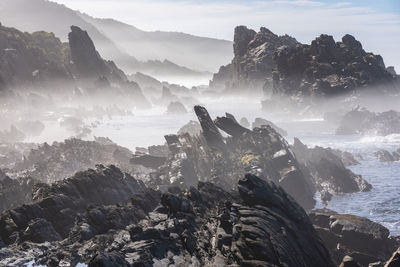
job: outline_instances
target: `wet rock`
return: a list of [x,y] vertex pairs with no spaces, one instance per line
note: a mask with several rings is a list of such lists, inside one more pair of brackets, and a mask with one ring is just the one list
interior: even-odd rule
[[207,110],[204,107],[200,106],[196,106],[195,105],[194,110],[198,118],[203,131],[202,131],[205,138],[208,144],[211,148],[214,148],[221,151],[225,151],[225,143],[224,143],[221,135],[218,129],[213,122],[210,117]]
[[331,151],[339,157],[340,157],[342,161],[345,166],[350,166],[359,165],[360,163],[354,156],[352,153],[346,151],[342,151],[337,149],[332,149]]
[[261,127],[264,125],[269,125],[276,131],[281,135],[284,136],[288,135],[287,134],[287,132],[283,129],[277,126],[273,123],[272,122],[262,118],[256,118],[254,122],[252,124],[252,128]]
[[374,153],[374,156],[378,158],[380,162],[391,162],[400,160],[400,155],[396,152],[390,153],[389,151],[385,150],[382,149]]
[[362,266],[368,266],[368,264],[380,261],[384,261],[389,258],[391,254],[398,246],[398,241],[393,238],[389,237],[389,230],[383,226],[365,218],[346,214],[340,214],[327,210],[318,210],[310,213],[309,216],[321,239],[328,249],[334,261],[338,264],[342,261],[343,257],[347,255],[351,257]]
[[[309,148],[298,139],[294,138],[293,151],[297,158],[306,169],[302,170],[309,173],[315,186],[319,192],[327,192],[331,195],[342,194],[340,193],[363,192],[371,190],[372,186],[359,175],[355,174],[350,170],[346,168],[342,160],[332,149],[319,147]],[[324,197],[325,193],[320,196]]]
[[170,102],[167,108],[167,114],[186,114],[187,112],[187,111],[184,105],[180,102],[176,101],[177,102]]

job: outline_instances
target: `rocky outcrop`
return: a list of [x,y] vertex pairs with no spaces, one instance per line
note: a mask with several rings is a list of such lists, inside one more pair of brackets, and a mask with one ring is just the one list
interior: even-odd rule
[[336,95],[358,91],[365,91],[369,87],[376,91],[386,92],[387,91],[395,92],[398,89],[395,83],[398,79],[386,70],[385,65],[381,56],[365,52],[362,47],[361,43],[352,36],[348,34],[343,37],[341,42],[336,42],[331,35],[322,34],[312,41],[311,45],[297,45],[293,47],[284,46],[279,48],[275,53],[274,58],[277,68],[273,75],[273,80],[274,94],[279,95],[300,97],[309,96],[329,96]]
[[267,81],[272,77],[272,71],[276,66],[275,62],[273,58],[275,50],[279,47],[286,45],[292,47],[299,43],[295,39],[287,35],[281,36],[276,35],[266,28],[262,27],[258,33],[244,26],[235,27],[233,51],[234,49],[234,57],[232,61],[229,65],[221,67],[218,73],[214,74],[213,78],[210,82],[210,87],[216,89],[220,88],[229,91],[243,91],[247,90],[254,91],[254,89],[262,89]]
[[185,107],[182,103],[177,101],[173,101],[172,103],[171,101],[167,107],[167,114],[173,115],[171,114],[179,115],[183,115],[187,113],[187,111]]
[[371,221],[365,218],[346,214],[338,214],[332,211],[326,210],[317,210],[309,214],[310,219],[326,247],[327,247],[335,263],[339,265],[344,256],[348,255],[362,266],[368,266],[368,264],[378,262],[384,262],[389,258],[399,245],[399,241],[389,235],[389,230],[381,225]]
[[132,152],[125,148],[117,145],[111,141],[107,143],[101,143],[101,141],[85,141],[75,138],[67,139],[63,142],[55,142],[51,145],[45,143],[37,148],[31,150],[24,160],[16,165],[11,172],[17,175],[29,176],[38,180],[49,183],[72,176],[75,172],[90,168],[94,168],[96,164],[114,164],[123,169],[131,172],[133,168],[130,162],[132,156]]
[[[145,189],[144,184],[137,181],[129,175],[121,172],[116,166],[105,167],[99,164],[96,170],[88,170],[84,172],[79,172],[72,177],[51,185],[43,184],[36,185],[32,193],[34,203],[15,208],[2,213],[0,219],[1,230],[0,235],[4,243],[8,245],[22,242],[26,240],[37,243],[59,240],[66,238],[74,226],[77,214],[86,210],[91,204],[98,205],[107,205],[126,202],[135,194],[142,193]],[[103,225],[106,221],[100,220],[95,223]],[[96,213],[92,213],[92,219],[96,220]]]
[[5,174],[1,169],[0,172],[0,212],[7,209],[11,209],[26,203],[30,203],[32,200],[31,192],[33,187],[35,183],[35,180],[29,177],[23,177],[15,179],[12,179]]
[[353,134],[370,135],[386,135],[400,133],[400,113],[396,111],[392,110],[380,113],[376,113],[369,111],[366,109],[358,106],[345,114],[341,121],[339,126],[336,131],[336,135],[349,135]]
[[[79,214],[74,213],[75,209],[70,210],[68,217],[76,216],[73,226],[68,235],[58,233],[58,225],[46,218],[38,217],[30,222],[27,229],[22,233],[26,242],[14,244],[13,251],[6,247],[0,250],[0,263],[9,266],[15,266],[31,261],[49,266],[57,266],[65,264],[87,263],[91,266],[139,266],[170,265],[225,266],[229,265],[250,266],[334,266],[328,251],[324,246],[305,212],[283,189],[271,182],[265,181],[253,175],[247,175],[237,183],[238,194],[234,192],[228,192],[213,184],[200,182],[197,187],[192,187],[184,191],[172,188],[161,196],[159,192],[148,190],[142,193],[135,191],[131,200],[125,200],[116,205],[109,205],[96,198],[96,205],[84,206]],[[98,174],[102,184],[95,186],[96,181],[93,176],[92,194],[77,194],[73,185],[81,179],[78,175],[59,189],[51,191],[47,198],[38,202],[38,207],[46,211],[51,205],[66,205],[68,198],[78,199],[98,194],[95,188],[100,188],[107,179],[111,179],[106,188],[122,189],[114,179],[115,173],[103,168],[104,175]],[[8,227],[2,229],[2,239],[12,229],[19,226],[11,226],[16,219],[15,214],[22,209],[3,213],[0,221]],[[44,235],[53,241],[42,243]],[[62,197],[63,201],[57,200],[57,196]],[[14,217],[7,217],[10,212]],[[52,218],[57,217],[57,211]]]
[[400,149],[391,153],[389,151],[385,150],[382,149],[374,153],[374,156],[378,158],[380,162],[388,162],[399,161],[400,159]]
[[89,36],[87,32],[83,30],[76,26],[71,26],[71,31],[68,36],[70,49],[71,53],[71,58],[73,62],[77,74],[81,79],[105,77],[110,80],[119,82],[123,80],[128,80],[123,71],[119,70],[114,63],[110,61],[108,62],[102,59],[99,53],[98,53],[92,40]]
[[257,117],[252,124],[252,128],[261,127],[264,125],[269,125],[276,131],[281,135],[284,136],[288,135],[287,134],[287,132],[283,129],[277,126],[272,122],[262,118]]
[[68,56],[69,58],[68,46],[62,43],[54,34],[45,32],[37,32],[30,34],[0,25],[0,83],[4,89],[9,89],[30,86],[35,86],[39,87],[55,85],[50,81],[54,81],[67,83],[73,80],[72,75],[69,69],[69,65]]
[[[297,160],[286,141],[271,126],[250,130],[237,123],[235,119],[230,113],[223,117],[217,117],[214,122],[205,108],[200,106],[194,107],[202,128],[202,134],[198,136],[192,136],[188,134],[166,136],[170,154],[165,165],[161,166],[152,178],[154,185],[161,189],[166,187],[175,186],[186,188],[190,185],[195,185],[200,181],[213,182],[228,191],[233,189],[236,183],[245,173],[250,172],[266,180],[271,180],[282,186],[291,196],[307,210],[313,207],[315,203],[314,196],[315,188],[301,170]],[[225,138],[220,134],[219,129],[226,132],[230,136]]]
[[292,148],[295,155],[299,162],[302,164],[304,172],[309,174],[312,178],[314,185],[320,193],[323,201],[329,201],[331,195],[335,195],[343,193],[362,192],[371,190],[372,186],[359,175],[355,174],[350,170],[346,168],[343,162],[332,149],[319,147],[309,148],[300,141],[299,139],[295,138]]
[[183,134],[187,133],[191,135],[197,136],[201,134],[201,131],[202,129],[199,123],[199,122],[190,120],[192,121],[190,121],[179,129],[178,132],[179,135],[183,135]]

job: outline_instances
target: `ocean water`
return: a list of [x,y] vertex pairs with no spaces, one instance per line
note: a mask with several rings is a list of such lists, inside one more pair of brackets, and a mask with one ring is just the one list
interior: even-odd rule
[[[380,149],[386,149],[392,152],[400,147],[400,135],[381,136],[337,136],[333,134],[335,129],[331,126],[325,124],[322,118],[280,118],[261,110],[261,106],[258,100],[251,101],[235,97],[235,98],[214,99],[210,98],[201,100],[207,108],[212,118],[223,115],[228,112],[236,116],[238,120],[242,117],[246,117],[250,123],[257,117],[262,117],[271,121],[286,130],[289,134],[286,138],[289,143],[293,143],[293,137],[298,137],[302,142],[311,147],[316,145],[344,150],[361,156],[360,165],[348,167],[355,172],[362,175],[365,180],[372,184],[373,188],[370,192],[365,192],[335,196],[326,207],[341,213],[348,213],[366,217],[384,225],[395,235],[400,235],[400,162],[382,163],[374,157],[373,153]],[[102,121],[97,127],[92,129],[94,136],[103,136],[111,138],[113,141],[134,151],[136,147],[143,147],[165,143],[164,135],[178,132],[179,128],[191,120],[198,120],[191,109],[187,114],[165,115],[166,107],[154,107],[152,110],[138,111],[133,110],[134,116],[126,117],[116,117]],[[46,141],[51,142],[55,140],[62,141],[69,133],[53,133],[43,137],[46,140],[31,140],[41,142]],[[318,202],[317,208],[323,207],[322,203]]]

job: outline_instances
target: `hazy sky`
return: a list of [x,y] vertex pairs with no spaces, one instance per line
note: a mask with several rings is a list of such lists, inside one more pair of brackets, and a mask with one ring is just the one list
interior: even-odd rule
[[220,0],[214,1],[204,0],[98,0],[55,0],[73,9],[79,10],[95,17],[116,19],[135,26],[144,30],[155,30],[178,31],[204,36],[226,39],[232,39],[235,25],[244,25],[256,29],[263,25],[276,33],[292,35],[301,42],[308,43],[321,33],[327,33],[333,35],[337,41],[346,33],[350,33],[362,42],[366,50],[381,54],[384,58],[386,65],[394,65],[400,73],[400,0],[373,0],[339,1],[317,0],[271,0],[263,1],[249,0],[245,1],[235,0]]

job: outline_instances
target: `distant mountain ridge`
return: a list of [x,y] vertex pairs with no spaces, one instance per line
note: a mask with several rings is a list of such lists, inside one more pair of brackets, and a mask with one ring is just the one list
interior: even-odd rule
[[232,47],[233,43],[230,41],[196,36],[184,33],[156,31],[153,32],[143,31],[135,27],[118,21],[113,19],[98,19],[78,12],[81,18],[95,26],[99,30],[118,44],[122,49],[140,60],[168,60],[182,66],[186,66],[193,69],[211,71],[216,71],[220,65],[224,64],[229,61],[232,56]]
[[[73,10],[63,5],[46,0],[0,0],[0,16],[2,24],[29,32],[43,31],[52,32],[63,41],[66,41],[70,26],[75,25],[87,31],[101,54],[106,59],[115,61],[120,67],[129,72],[143,71],[153,75],[170,71],[175,74],[189,75],[208,75],[204,70],[213,71],[228,60],[231,56],[232,43],[228,41],[199,37],[181,33],[169,32],[146,32],[129,25],[110,19],[97,19]],[[195,68],[199,71],[191,71]]]

